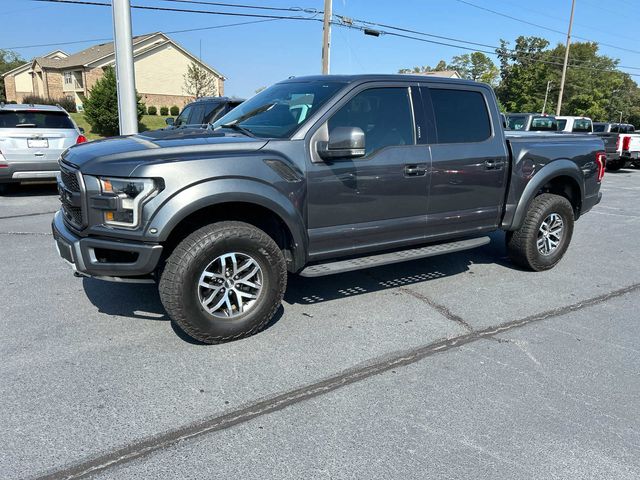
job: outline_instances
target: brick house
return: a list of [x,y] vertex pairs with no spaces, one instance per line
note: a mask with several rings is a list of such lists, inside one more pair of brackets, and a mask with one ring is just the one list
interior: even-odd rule
[[[7,100],[20,103],[26,95],[37,95],[52,99],[69,98],[74,100],[79,109],[97,80],[103,76],[104,68],[115,65],[114,44],[111,42],[90,47],[80,52],[70,55],[60,50],[35,58],[30,62],[3,74]],[[184,91],[184,76],[189,65],[194,62],[211,73],[217,80],[217,95],[223,96],[225,77],[219,72],[198,59],[163,33],[158,32],[150,34],[134,37],[133,44],[136,90],[146,105],[159,107],[176,105],[181,108],[194,99]]]

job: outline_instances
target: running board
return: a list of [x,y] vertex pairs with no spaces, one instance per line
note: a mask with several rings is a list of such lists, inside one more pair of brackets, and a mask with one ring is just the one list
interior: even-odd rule
[[300,272],[300,275],[306,277],[316,277],[341,273],[378,266],[386,265],[462,251],[482,246],[490,243],[490,237],[481,237],[457,241],[426,246],[419,248],[399,251],[369,256],[337,261],[309,266]]

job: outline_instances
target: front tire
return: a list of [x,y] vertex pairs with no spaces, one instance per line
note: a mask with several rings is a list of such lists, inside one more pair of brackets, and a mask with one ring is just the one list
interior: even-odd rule
[[563,257],[570,243],[574,226],[574,213],[570,202],[562,196],[545,193],[536,197],[531,204],[522,225],[518,230],[507,233],[507,248],[509,256],[512,262],[524,268],[535,271],[541,271],[553,268]]
[[246,337],[258,332],[271,320],[281,303],[286,286],[287,276],[286,263],[282,252],[273,239],[260,229],[242,222],[221,222],[200,228],[183,240],[170,255],[160,277],[159,288],[161,300],[171,319],[190,336],[202,342],[210,344],[221,343]]

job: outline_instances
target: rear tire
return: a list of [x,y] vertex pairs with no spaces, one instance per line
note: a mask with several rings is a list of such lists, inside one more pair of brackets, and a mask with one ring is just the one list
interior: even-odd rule
[[606,168],[607,171],[617,171],[623,168],[624,164],[624,162],[620,161],[613,161],[607,163]]
[[538,196],[532,201],[522,225],[518,230],[507,233],[507,247],[509,256],[512,262],[524,268],[535,271],[541,271],[553,268],[563,257],[569,245],[572,236],[574,225],[574,213],[570,202],[565,198],[558,195],[545,193]]
[[280,305],[286,288],[287,276],[286,263],[282,252],[272,238],[254,226],[240,222],[221,222],[203,227],[190,235],[179,244],[168,258],[160,277],[159,288],[161,300],[170,317],[182,330],[195,339],[208,344],[221,343],[249,336],[263,329],[272,318]]

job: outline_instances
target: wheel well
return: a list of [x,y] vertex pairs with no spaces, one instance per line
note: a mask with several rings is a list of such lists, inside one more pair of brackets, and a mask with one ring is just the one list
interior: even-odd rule
[[173,229],[164,244],[163,255],[166,259],[178,244],[189,235],[203,226],[222,221],[241,221],[253,225],[268,234],[282,250],[289,267],[293,266],[293,251],[295,243],[289,229],[280,216],[267,208],[256,204],[241,202],[229,202],[209,206],[192,213],[180,221]]
[[560,176],[552,179],[542,186],[537,195],[544,193],[549,193],[559,195],[568,199],[573,208],[576,220],[580,215],[581,203],[581,191],[579,185],[576,180],[569,176]]

